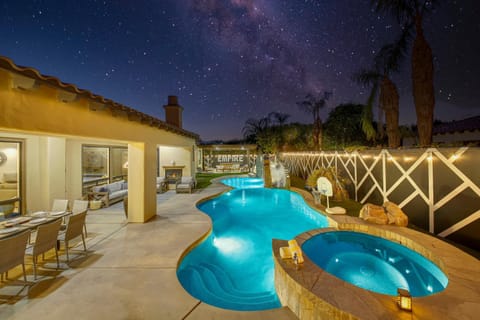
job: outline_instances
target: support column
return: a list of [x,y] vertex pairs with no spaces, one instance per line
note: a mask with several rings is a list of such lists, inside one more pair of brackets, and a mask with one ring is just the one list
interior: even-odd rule
[[128,143],[128,161],[129,165],[128,176],[128,221],[141,223],[145,222],[155,216],[157,207],[156,198],[156,145],[151,143]]
[[44,183],[46,183],[45,190],[46,196],[43,200],[43,207],[48,211],[51,207],[54,199],[66,199],[66,138],[50,137],[45,138],[45,178]]

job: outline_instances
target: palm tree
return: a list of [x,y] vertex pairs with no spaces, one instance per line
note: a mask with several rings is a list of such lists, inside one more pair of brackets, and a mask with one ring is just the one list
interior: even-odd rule
[[431,145],[432,139],[433,115],[435,100],[433,82],[434,72],[432,50],[425,38],[423,31],[423,19],[424,15],[430,13],[439,0],[371,0],[372,4],[377,12],[387,12],[393,14],[401,24],[415,26],[415,38],[413,43],[412,58],[412,75],[413,95],[417,118],[417,123],[419,138],[419,145],[424,146]]
[[268,118],[274,123],[278,124],[280,127],[284,125],[290,116],[289,114],[278,112],[271,112],[268,114]]
[[266,118],[262,118],[258,120],[253,118],[249,118],[245,123],[244,127],[242,128],[242,132],[245,139],[250,142],[255,142],[257,135],[258,135],[262,132],[263,132],[268,128],[270,123],[270,119],[268,117]]
[[278,143],[278,148],[276,149],[283,149],[283,147],[285,143],[283,132],[285,129],[285,124],[288,119],[290,116],[289,114],[278,112],[270,112],[267,117],[270,119],[272,125],[271,130],[272,128],[271,133],[275,136]]
[[[380,114],[378,127],[383,130],[383,125],[381,120],[383,112],[385,114],[388,140],[388,144],[390,148],[396,148],[400,146],[399,115],[399,94],[396,86],[390,78],[390,74],[399,71],[400,63],[405,55],[411,28],[407,26],[403,30],[401,36],[393,43],[383,46],[375,57],[375,66],[370,70],[363,70],[355,75],[353,78],[364,85],[371,85],[372,89],[362,116],[362,128],[367,137],[367,140],[374,140],[376,133],[373,127],[372,122],[373,115],[372,114],[373,104],[379,90],[379,104]],[[383,133],[380,137],[382,139]]]
[[373,125],[373,106],[375,102],[379,90],[381,75],[374,67],[373,69],[363,69],[353,75],[353,79],[359,83],[365,86],[371,86],[371,91],[364,109],[363,110],[361,120],[361,126],[364,133],[368,141],[375,141],[377,133]]
[[280,136],[278,132],[272,126],[272,122],[271,118],[267,116],[260,119],[259,120],[251,118],[246,121],[245,125],[242,129],[243,134],[246,141],[251,143],[255,143],[262,152],[266,154],[270,154],[275,153],[278,149],[280,142]]
[[332,93],[325,91],[322,97],[316,97],[311,94],[308,94],[303,101],[297,102],[298,107],[302,110],[312,115],[313,117],[313,134],[314,149],[321,150],[322,146],[322,121],[320,115],[320,110],[326,106],[326,102],[330,97]]

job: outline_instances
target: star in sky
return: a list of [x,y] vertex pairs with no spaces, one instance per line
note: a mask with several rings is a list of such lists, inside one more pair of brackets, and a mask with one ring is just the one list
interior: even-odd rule
[[[400,30],[395,19],[372,12],[367,1],[329,0],[286,0],[280,1],[258,0],[144,0],[115,2],[90,0],[80,1],[18,1],[0,1],[0,54],[12,58],[17,64],[34,67],[44,74],[48,74],[162,119],[167,95],[177,95],[184,108],[184,128],[199,134],[203,140],[240,138],[243,125],[248,118],[260,118],[273,111],[291,114],[291,121],[309,123],[310,116],[299,111],[295,103],[309,93],[320,94],[325,90],[334,92],[322,117],[326,119],[328,112],[340,103],[365,103],[369,90],[352,81],[352,74],[362,68],[368,68],[381,46],[393,40]],[[445,1],[424,21],[425,34],[432,47],[435,58],[436,119],[450,120],[453,114],[458,119],[480,114],[480,91],[478,85],[480,43],[476,39],[480,33],[480,4],[473,0]],[[400,91],[400,121],[409,124],[415,121],[411,86],[409,56],[400,73],[392,76]]]

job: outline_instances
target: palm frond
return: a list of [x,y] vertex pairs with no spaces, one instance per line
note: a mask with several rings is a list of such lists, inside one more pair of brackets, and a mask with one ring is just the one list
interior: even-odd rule
[[299,108],[303,111],[307,113],[312,113],[312,112],[314,105],[314,99],[312,95],[311,94],[307,94],[304,100],[297,102],[296,103]]
[[352,75],[352,79],[356,82],[362,85],[368,86],[372,85],[376,82],[378,82],[381,76],[381,75],[378,71],[370,69],[362,69]]
[[393,72],[398,72],[401,64],[405,58],[407,54],[409,45],[411,43],[412,35],[414,28],[414,24],[408,24],[403,27],[402,32],[396,40],[392,43],[386,45],[381,48],[375,58],[375,65],[377,70],[381,70],[382,74],[385,75],[391,74]]
[[286,121],[290,118],[290,115],[285,113],[277,112],[270,112],[267,117],[274,123],[276,123],[280,125],[284,125]]
[[422,5],[421,6],[420,11],[419,9],[420,14],[424,15],[425,13],[429,13],[440,6],[444,1],[436,0],[424,0]]
[[391,14],[401,23],[412,21],[416,13],[417,6],[418,0],[371,0],[371,5],[377,13],[384,13]]

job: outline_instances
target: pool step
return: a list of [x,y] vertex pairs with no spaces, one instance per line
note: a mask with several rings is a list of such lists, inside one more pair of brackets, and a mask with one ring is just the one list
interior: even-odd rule
[[229,275],[225,272],[219,267],[215,265],[206,263],[201,263],[198,268],[205,282],[214,286],[218,286],[218,288],[212,289],[212,291],[219,292],[223,292],[227,295],[231,296],[235,299],[239,298],[243,298],[247,300],[254,299],[259,302],[265,298],[270,301],[272,293],[267,291],[257,292],[250,292],[239,290],[233,283]]
[[229,277],[223,270],[216,266],[204,263],[202,265],[194,266],[189,266],[179,272],[179,277],[186,290],[190,292],[195,297],[207,303],[224,308],[238,310],[260,310],[280,307],[278,299],[275,293],[267,292],[245,292],[236,288]]

